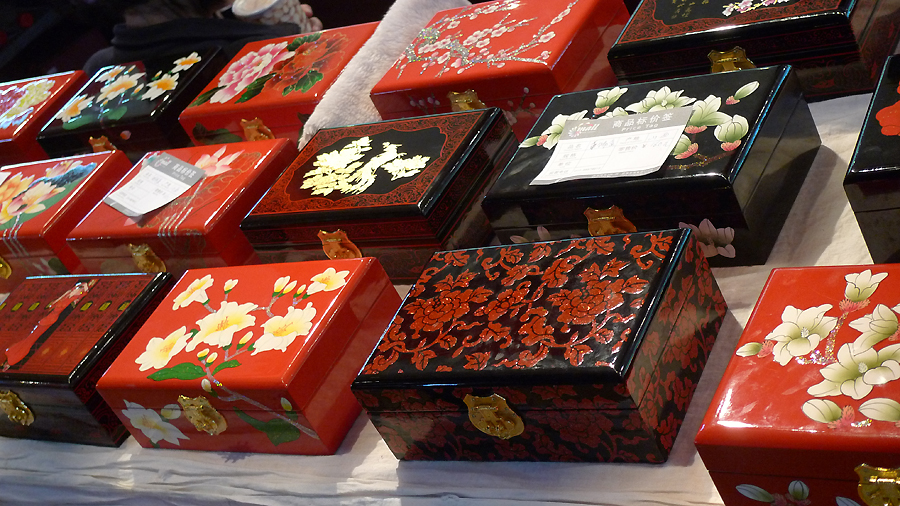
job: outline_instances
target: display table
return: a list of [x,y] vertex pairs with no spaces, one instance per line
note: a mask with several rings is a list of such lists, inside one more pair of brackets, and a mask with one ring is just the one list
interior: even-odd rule
[[0,438],[0,504],[131,505],[359,505],[376,504],[414,506],[574,504],[635,505],[721,505],[721,501],[692,443],[703,415],[771,268],[783,266],[862,264],[872,263],[841,185],[871,95],[857,95],[810,105],[824,143],[766,266],[713,269],[730,309],[670,458],[665,465],[525,463],[397,462],[364,414],[357,420],[336,456],[304,457],[143,449],[130,437],[121,448],[115,449]]

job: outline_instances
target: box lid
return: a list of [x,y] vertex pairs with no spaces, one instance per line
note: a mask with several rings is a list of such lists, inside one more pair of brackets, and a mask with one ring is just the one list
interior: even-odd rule
[[8,175],[0,186],[0,254],[6,258],[22,258],[55,253],[59,251],[65,243],[65,237],[77,224],[103,197],[112,185],[124,176],[131,164],[121,151],[111,151],[99,153],[6,166],[0,172]]
[[[69,244],[80,257],[110,257],[110,249],[131,242],[147,243],[159,253],[174,249],[189,254],[200,254],[221,245],[228,238],[240,233],[239,222],[296,153],[294,146],[284,138],[167,150],[163,152],[203,169],[206,175],[185,193],[168,204],[135,220],[128,217],[104,202],[99,202],[90,212],[68,235]],[[112,191],[122,187],[135,177],[155,153],[148,153],[128,173]]]
[[83,83],[85,75],[81,70],[72,71],[8,82],[0,84],[0,143],[8,142],[23,134],[26,130],[35,132],[30,135],[34,137],[36,133],[50,117]]
[[0,375],[0,389],[12,389],[29,405],[53,405],[59,400],[52,392],[59,389],[74,391],[84,403],[94,392],[94,384],[84,385],[89,375],[94,383],[103,370],[93,374],[98,364],[113,359],[106,353],[115,353],[124,345],[146,316],[144,312],[153,307],[155,297],[165,288],[170,278],[169,274],[143,274],[101,275],[81,275],[26,278],[0,306],[0,352],[4,361]]
[[277,127],[289,125],[303,125],[297,115],[309,115],[352,57],[373,33],[378,22],[357,25],[248,43],[203,90],[180,115],[180,121],[193,130],[195,124],[201,124],[209,129],[226,127],[230,132],[238,134],[243,138],[239,123],[241,119],[250,120],[258,116],[267,127]]
[[[499,0],[439,12],[407,47],[392,67],[372,89],[372,99],[382,116],[418,108],[433,112],[450,111],[449,92],[461,93],[473,88],[484,102],[520,97],[524,86],[526,96],[560,93],[573,90],[575,84],[583,77],[576,72],[582,62],[605,50],[608,45],[602,38],[607,28],[618,31],[622,26],[615,21],[624,9],[622,2],[614,0],[579,0],[549,4],[535,0]],[[410,90],[427,91],[431,96],[427,104],[411,103]]]
[[[587,207],[602,209],[615,205],[623,209],[627,218],[640,228],[658,216],[677,221],[680,217],[719,217],[716,226],[746,227],[742,210],[750,200],[765,169],[774,144],[781,136],[796,105],[803,100],[797,86],[787,86],[792,70],[788,65],[636,84],[594,91],[578,92],[554,97],[485,198],[483,205],[495,229],[565,223],[586,223],[584,212]],[[675,107],[692,107],[694,112],[673,153],[655,173],[637,177],[597,178],[561,182],[549,185],[530,185],[531,181],[543,170],[550,158],[566,120],[621,116],[625,122],[629,113],[664,111]],[[749,158],[755,142],[763,146],[761,156]]]
[[852,468],[864,463],[875,466],[895,467],[900,446],[900,405],[896,400],[900,391],[900,344],[895,344],[897,334],[897,291],[900,269],[897,265],[786,268],[773,270],[754,309],[704,419],[695,443],[708,470],[712,471],[845,480],[859,480]]
[[[683,229],[435,253],[352,386],[356,391],[373,393],[409,389],[421,392],[434,387],[490,387],[492,391],[526,389],[536,385],[588,387],[593,391],[581,409],[603,407],[633,410],[639,404],[680,309],[685,297],[676,294],[682,283],[699,284],[689,275],[674,286],[673,277],[679,262],[689,250],[693,256],[699,251],[690,231]],[[542,409],[552,405],[552,394],[544,398],[532,399],[519,409]],[[631,377],[637,369],[648,378]]]
[[405,241],[421,239],[433,241],[447,235],[469,203],[476,198],[487,181],[510,155],[514,140],[502,112],[497,108],[470,111],[320,130],[243,221],[242,227],[253,244],[319,244],[318,230],[341,227],[353,241]]

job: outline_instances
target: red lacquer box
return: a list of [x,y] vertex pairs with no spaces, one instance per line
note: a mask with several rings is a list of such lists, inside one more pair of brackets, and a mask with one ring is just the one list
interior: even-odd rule
[[407,460],[509,460],[621,462],[664,462],[669,454],[727,308],[698,243],[689,229],[664,231],[435,253],[353,385],[355,394],[395,456]]
[[628,19],[628,13],[621,0],[580,0],[547,3],[537,0],[500,0],[439,12],[409,45],[392,67],[371,91],[372,100],[384,119],[448,112],[456,102],[464,106],[495,106],[504,110],[517,136],[523,139],[553,95],[615,85],[617,81],[607,61],[607,53]]
[[7,293],[28,276],[87,272],[85,268],[74,254],[64,239],[77,224],[130,169],[131,163],[121,151],[108,152],[6,166],[0,170],[5,177],[0,187],[0,261],[3,279],[0,279],[0,293]]
[[697,448],[726,506],[763,503],[778,504],[836,504],[843,506],[866,504],[892,504],[883,496],[875,501],[884,490],[896,492],[896,471],[872,469],[897,466],[900,453],[900,382],[897,289],[900,284],[900,265],[869,265],[859,266],[784,268],[772,271],[717,390],[696,439]]
[[348,387],[399,306],[400,297],[374,258],[189,270],[98,383],[99,391],[142,446],[203,450],[305,454],[333,454],[361,410]]
[[377,257],[394,282],[413,282],[434,251],[480,246],[490,239],[491,229],[479,203],[483,193],[509,159],[516,146],[515,139],[501,111],[492,108],[479,110],[321,130],[306,144],[297,158],[244,220],[241,226],[263,262],[298,261],[339,257],[358,248],[362,255]]
[[35,139],[43,126],[73,95],[81,86],[86,78],[82,71],[67,72],[4,83],[0,84],[0,165],[33,161],[47,159],[48,155]]
[[368,23],[317,32],[248,43],[179,116],[180,123],[196,145],[241,141],[245,139],[245,126],[250,128],[250,136],[266,129],[278,138],[287,138],[296,144],[306,120],[349,61],[372,34],[379,23]]
[[[217,267],[255,263],[253,249],[239,228],[240,222],[296,155],[296,147],[285,138],[168,150],[163,152],[202,169],[206,175],[179,197],[162,207],[137,218],[130,218],[105,202],[100,201],[68,235],[67,244],[89,272],[113,273],[142,271],[147,272],[167,271],[179,275],[189,268]],[[156,153],[150,153],[137,163],[113,190],[120,188],[134,178]]]
[[96,391],[97,381],[145,320],[164,294],[171,276],[164,274],[86,275],[29,278],[19,285],[0,306],[0,421],[0,436],[37,439],[109,446],[118,446],[129,433]]

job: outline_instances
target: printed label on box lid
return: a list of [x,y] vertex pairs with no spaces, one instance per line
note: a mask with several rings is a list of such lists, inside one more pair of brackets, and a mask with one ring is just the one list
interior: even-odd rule
[[127,216],[132,217],[140,216],[159,208],[173,201],[185,192],[202,178],[205,172],[201,169],[166,153],[161,153],[149,158],[147,163],[133,179],[106,197],[103,201]]
[[616,116],[591,120],[567,120],[561,127],[561,134],[555,150],[544,169],[531,181],[530,185],[544,185],[573,180],[591,178],[634,177],[649,174],[659,169],[674,149],[692,114],[692,107],[677,108],[623,116]]

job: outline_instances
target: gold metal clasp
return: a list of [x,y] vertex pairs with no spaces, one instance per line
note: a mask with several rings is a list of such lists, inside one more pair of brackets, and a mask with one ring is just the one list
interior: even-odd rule
[[626,233],[632,233],[637,232],[636,227],[625,217],[622,209],[616,206],[611,206],[609,209],[599,210],[588,208],[583,212],[588,221],[588,231],[592,237]]
[[520,434],[524,431],[524,422],[508,405],[505,399],[497,394],[493,394],[489,397],[478,397],[467,394],[463,401],[468,407],[468,415],[470,420],[477,429],[486,434],[504,439],[509,439]]
[[252,120],[241,119],[240,124],[243,130],[244,136],[247,141],[256,141],[270,139],[274,139],[275,136],[271,130],[263,124],[262,120],[257,117]]
[[323,251],[329,259],[339,259],[360,258],[364,257],[358,247],[349,239],[344,231],[339,229],[334,232],[327,232],[321,229],[317,234],[322,243]]
[[0,276],[4,279],[9,279],[12,273],[12,268],[10,264],[2,257],[0,257]]
[[867,506],[900,506],[900,469],[879,468],[863,464],[856,467],[855,470],[859,477],[858,494]]
[[31,425],[34,421],[34,416],[30,409],[26,406],[16,394],[8,390],[0,390],[0,407],[7,415],[11,421],[26,426]]
[[744,69],[751,69],[756,67],[751,60],[749,60],[744,49],[736,45],[731,51],[722,52],[716,51],[710,51],[707,56],[711,63],[711,73],[723,72]]
[[137,245],[127,244],[128,248],[131,253],[134,264],[140,272],[151,273],[167,272],[165,263],[150,247],[147,243]]
[[195,427],[199,431],[205,432],[211,435],[217,435],[223,432],[227,429],[227,423],[225,419],[209,402],[205,397],[201,396],[194,398],[190,398],[181,394],[178,398],[178,402],[182,407],[186,417]]
[[101,135],[99,138],[89,137],[89,142],[94,153],[109,151],[113,151],[117,149],[105,135]]
[[459,112],[478,109],[483,109],[488,107],[478,98],[476,91],[469,89],[463,92],[448,92],[447,97],[451,103],[451,110],[454,112]]

